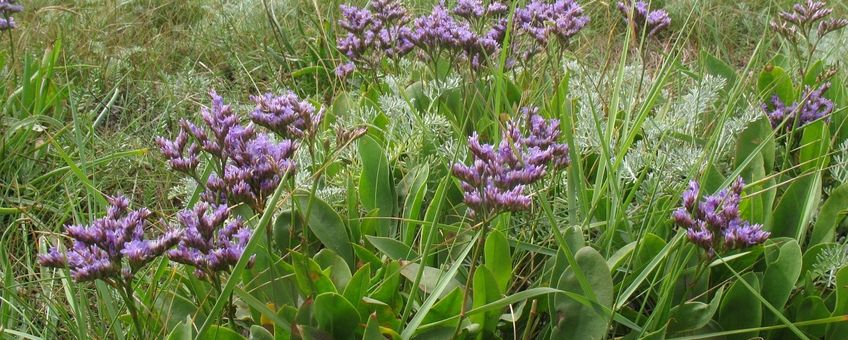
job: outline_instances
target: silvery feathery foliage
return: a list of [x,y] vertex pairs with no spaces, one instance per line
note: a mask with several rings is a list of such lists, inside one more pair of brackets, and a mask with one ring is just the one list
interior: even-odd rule
[[431,102],[435,102],[441,95],[459,87],[462,81],[460,77],[456,74],[450,74],[444,78],[446,79],[439,79],[427,81],[424,85],[424,94]]
[[[584,67],[573,62],[566,62],[563,67],[570,73],[569,92],[577,101],[577,120],[575,124],[575,141],[580,150],[600,153],[601,147],[604,143],[604,136],[606,132],[606,118],[598,108],[607,104],[605,94],[613,92],[615,80],[612,75],[604,75],[597,71],[591,71]],[[624,68],[623,82],[619,91],[619,110],[630,110],[635,105],[644,100],[647,93],[653,83],[653,79],[644,73],[641,65],[629,65]],[[615,149],[617,135],[613,135],[610,148]],[[597,126],[595,120],[599,120]],[[599,134],[598,124],[600,128]]]
[[[538,181],[545,176],[549,167],[559,168],[567,166],[570,162],[568,154],[568,145],[557,142],[560,132],[558,119],[545,120],[538,113],[538,108],[526,107],[521,110],[524,119],[508,122],[498,145],[482,144],[476,132],[468,138],[468,145],[474,159],[471,165],[455,163],[452,168],[452,173],[460,180],[464,195],[464,200],[469,209],[469,215],[473,218],[479,217],[485,218],[503,211],[518,211],[528,209],[532,199],[525,192],[526,187]],[[527,134],[521,132],[521,125],[526,126]]]
[[744,186],[744,182],[740,176],[729,188],[721,190],[715,194],[704,197],[699,201],[700,187],[696,181],[691,181],[688,188],[682,195],[682,206],[673,212],[672,217],[677,225],[686,229],[689,240],[706,251],[708,257],[713,257],[717,252],[745,248],[763,243],[770,236],[769,232],[762,230],[762,226],[758,224],[751,224],[740,217],[739,206],[741,202],[741,194]]
[[690,141],[677,138],[673,135],[697,136],[701,134],[701,115],[709,110],[711,105],[718,99],[719,92],[726,85],[723,78],[710,75],[705,75],[698,85],[691,88],[686,94],[675,101],[668,111],[658,112],[654,116],[647,118],[643,125],[643,138],[635,143],[627,153],[623,162],[624,170],[622,174],[624,178],[632,181],[639,177],[640,171],[649,170],[671,183],[686,177],[694,170],[701,166],[699,156],[704,152],[700,146]]
[[17,0],[0,0],[0,31],[10,30],[16,28],[16,24],[12,15],[19,12],[23,11],[23,6],[19,5]]
[[[631,5],[629,0],[625,2],[618,2],[617,7],[623,15],[628,23],[632,23],[637,32],[641,32],[645,30],[647,36],[652,36],[671,25],[671,19],[666,11],[662,9],[650,11],[649,4],[644,1],[637,1]],[[632,22],[631,20],[632,13]]]
[[173,261],[195,267],[195,275],[199,278],[206,278],[217,272],[228,270],[232,266],[236,264],[241,257],[252,233],[241,218],[237,217],[227,222],[230,215],[230,209],[225,205],[212,205],[205,202],[199,202],[193,208],[181,211],[177,216],[182,227],[181,231],[182,235],[176,248],[168,251],[166,256]]
[[839,143],[838,149],[835,153],[833,157],[833,163],[830,169],[831,176],[840,184],[848,182],[848,140]]
[[[416,163],[431,155],[425,153],[427,146],[441,146],[435,150],[438,157],[447,158],[441,147],[451,140],[452,127],[449,121],[440,114],[429,111],[422,113],[414,111],[410,103],[396,95],[382,95],[379,100],[381,110],[389,120],[385,129],[385,135],[388,142],[388,158],[403,163],[407,162]],[[427,129],[421,129],[424,125]]]
[[129,200],[122,196],[108,198],[110,206],[105,217],[93,221],[88,225],[69,225],[65,227],[66,235],[74,240],[72,247],[64,253],[54,246],[45,254],[38,255],[39,264],[46,267],[70,268],[72,278],[77,282],[98,280],[132,280],[144,265],[162,254],[178,242],[182,234],[180,230],[172,230],[155,239],[145,239],[144,234],[151,213],[148,209],[129,210]]
[[831,245],[824,248],[816,257],[816,261],[813,265],[812,272],[816,283],[827,288],[834,288],[836,285],[836,275],[839,270],[848,266],[848,243],[844,243]]

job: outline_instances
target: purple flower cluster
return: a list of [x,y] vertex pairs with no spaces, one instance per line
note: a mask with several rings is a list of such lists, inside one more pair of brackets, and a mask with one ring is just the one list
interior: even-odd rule
[[[638,1],[632,4],[622,2],[618,2],[617,7],[624,16],[626,21],[632,23],[637,31],[641,32],[643,29],[647,31],[647,36],[653,36],[658,32],[668,27],[671,23],[671,19],[666,11],[661,9],[651,11],[648,3],[642,1]],[[630,20],[632,12],[632,21]]]
[[[257,211],[263,210],[265,198],[273,192],[283,179],[294,172],[295,164],[292,159],[299,143],[292,139],[274,140],[272,136],[257,132],[252,124],[245,126],[240,123],[238,118],[229,105],[224,104],[223,99],[213,91],[210,95],[212,99],[212,108],[204,108],[201,112],[206,128],[202,128],[186,120],[180,121],[180,132],[174,140],[156,138],[161,150],[173,169],[187,173],[197,178],[195,172],[199,162],[198,154],[201,149],[210,155],[218,167],[217,172],[210,175],[205,184],[206,189],[202,197],[206,202],[219,204],[246,203]],[[321,114],[314,114],[314,107],[299,100],[292,94],[277,98],[268,95],[256,98],[258,108],[253,114],[254,121],[280,132],[282,136],[302,136],[313,133]],[[189,136],[193,137],[197,142],[187,146]]]
[[144,239],[144,231],[147,227],[147,220],[151,213],[146,209],[128,211],[129,202],[127,198],[119,196],[109,198],[110,206],[105,217],[95,220],[89,225],[66,225],[66,234],[74,240],[72,247],[63,254],[54,246],[45,254],[39,255],[38,262],[43,266],[60,268],[69,267],[73,279],[78,282],[102,279],[131,280],[141,267],[179,242],[181,231],[173,230],[156,239]]
[[814,90],[807,85],[801,97],[801,102],[797,102],[787,106],[778,96],[774,95],[769,102],[761,105],[762,109],[767,116],[773,128],[777,128],[783,121],[789,120],[784,127],[788,132],[796,127],[800,127],[820,119],[828,119],[834,108],[834,103],[823,95],[830,87],[830,83],[826,83]]
[[691,181],[688,188],[682,195],[683,206],[673,212],[672,217],[676,224],[687,229],[687,236],[690,241],[707,251],[708,256],[712,257],[720,250],[740,249],[763,243],[770,236],[769,232],[762,230],[762,225],[752,224],[740,218],[739,206],[744,185],[744,180],[740,177],[732,184],[730,189],[724,189],[713,195],[707,196],[697,203],[700,192],[699,183]]
[[586,26],[590,20],[588,16],[584,15],[582,7],[574,0],[558,0],[553,3],[549,3],[541,0],[532,0],[523,8],[517,9],[515,15],[515,26],[520,30],[531,36],[540,44],[545,46],[551,37],[558,39],[563,45],[567,45],[571,38]]
[[3,31],[16,28],[16,24],[12,15],[20,12],[23,10],[23,6],[19,5],[17,0],[0,0],[0,31]]
[[323,116],[324,112],[323,108],[317,112],[314,106],[305,100],[302,100],[294,93],[290,91],[282,96],[275,96],[270,93],[260,96],[251,96],[251,98],[256,104],[256,108],[251,114],[252,121],[260,125],[265,127],[283,137],[295,139],[302,139],[314,135],[317,130]]
[[825,2],[808,0],[804,3],[798,3],[793,6],[793,11],[781,11],[778,15],[780,20],[771,22],[770,27],[791,41],[796,41],[799,35],[808,39],[811,31],[815,28],[819,38],[829,33],[845,27],[848,23],[848,19],[840,18],[834,18],[824,19],[833,12],[833,8],[827,8]]
[[528,134],[523,134],[520,128],[521,122],[509,122],[499,145],[481,144],[476,131],[467,141],[474,158],[472,165],[454,164],[451,172],[460,179],[464,194],[464,200],[473,217],[504,211],[517,211],[529,208],[532,199],[525,192],[525,188],[544,177],[549,166],[564,167],[570,163],[567,144],[557,142],[560,132],[558,119],[545,120],[538,113],[538,108],[524,108],[521,113],[527,118],[524,122],[527,128]]
[[[500,16],[506,12],[506,6],[498,2],[493,2],[485,8],[480,1],[460,1],[452,11],[466,20],[458,20],[454,18],[443,4],[436,5],[430,14],[415,19],[413,26],[412,41],[424,51],[428,51],[432,57],[440,51],[455,52],[470,62],[472,67],[476,69],[484,65],[488,62],[489,57],[498,53],[506,33],[507,23],[506,19]],[[484,17],[489,16],[496,18],[494,22],[488,29],[481,33],[477,33],[472,27],[470,19],[477,19],[476,12]]]
[[173,261],[195,267],[195,274],[200,278],[204,278],[213,273],[225,270],[236,264],[241,257],[251,236],[251,230],[246,226],[241,218],[237,217],[226,223],[229,216],[229,208],[225,205],[211,205],[201,201],[193,209],[181,211],[178,216],[182,229],[183,236],[176,248],[168,251],[166,256]]
[[[412,50],[411,30],[406,25],[409,21],[408,11],[396,0],[373,0],[369,9],[346,5],[340,5],[342,17],[339,21],[339,25],[348,32],[346,36],[337,40],[337,48],[353,62],[370,64],[379,63],[384,57],[393,58],[401,57]],[[337,76],[346,76],[352,72],[354,67],[351,63],[341,64],[336,70]]]

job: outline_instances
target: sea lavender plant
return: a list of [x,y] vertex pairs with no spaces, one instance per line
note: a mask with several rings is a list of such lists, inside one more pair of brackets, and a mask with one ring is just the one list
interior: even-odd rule
[[[826,7],[826,2],[807,0],[806,2],[795,4],[792,11],[780,11],[777,19],[770,22],[770,27],[789,42],[792,52],[800,63],[799,72],[803,76],[807,66],[812,62],[812,58],[823,37],[848,25],[848,19],[842,18],[828,18],[832,13],[834,9]],[[802,49],[806,49],[806,53],[802,53]]]
[[521,109],[528,134],[522,134],[519,122],[509,122],[499,145],[481,144],[476,132],[468,140],[469,148],[475,159],[471,165],[456,163],[452,169],[453,174],[460,179],[464,194],[464,200],[469,209],[472,218],[486,218],[503,211],[518,211],[528,209],[531,203],[531,199],[524,189],[544,177],[549,166],[556,167],[565,167],[570,163],[567,144],[557,142],[560,132],[558,119],[545,120],[538,113],[538,108],[529,107]]
[[91,281],[99,279],[107,281],[131,281],[137,272],[146,264],[163,253],[177,243],[181,235],[180,231],[172,230],[156,239],[149,240],[144,238],[144,230],[148,228],[148,220],[152,212],[146,209],[128,211],[129,200],[124,196],[108,197],[110,206],[105,217],[95,220],[89,225],[69,225],[65,228],[67,236],[74,240],[72,248],[63,253],[55,247],[51,248],[48,253],[40,255],[38,259],[41,266],[61,268],[70,268],[72,278],[78,282]]
[[647,36],[652,36],[671,25],[671,19],[666,11],[662,9],[650,11],[649,4],[644,1],[637,1],[631,4],[629,0],[624,2],[618,2],[617,6],[623,15],[626,21],[631,24],[636,32],[646,31]]
[[691,242],[705,250],[708,257],[711,258],[721,251],[744,248],[763,243],[770,236],[769,232],[762,230],[762,226],[758,224],[752,224],[741,218],[739,208],[744,182],[740,176],[731,186],[729,190],[724,189],[713,195],[706,196],[699,203],[700,185],[695,181],[691,181],[688,188],[682,195],[682,206],[673,212],[672,217],[677,225],[687,229],[687,237]]
[[807,86],[801,96],[801,102],[797,102],[787,106],[778,96],[774,95],[769,102],[761,105],[763,111],[767,116],[773,128],[777,128],[786,121],[783,128],[788,132],[797,127],[801,127],[820,119],[829,120],[829,116],[832,112],[834,108],[834,103],[823,95],[831,87],[830,83],[826,83],[815,89],[813,89]]
[[119,289],[119,292],[130,310],[133,321],[140,336],[142,331],[136,309],[133,294],[132,282],[136,275],[145,265],[178,243],[183,232],[179,230],[171,230],[155,239],[145,239],[144,232],[148,227],[148,222],[151,212],[146,209],[129,211],[129,200],[124,196],[108,197],[109,206],[106,216],[95,220],[88,225],[69,225],[65,227],[66,235],[73,240],[72,247],[64,252],[52,246],[47,253],[38,255],[38,263],[44,267],[69,268],[73,280],[78,282],[102,280]]
[[[460,57],[468,61],[473,69],[478,69],[489,63],[492,56],[498,54],[505,36],[508,21],[503,16],[508,8],[502,3],[495,1],[486,6],[479,0],[459,1],[452,11],[459,19],[453,17],[443,3],[434,6],[430,14],[416,18],[413,24],[413,42],[432,63],[443,52],[447,52],[452,57]],[[485,19],[491,19],[491,25],[479,31],[474,30]]]
[[[264,210],[265,200],[285,178],[293,174],[295,170],[295,163],[292,159],[299,144],[296,140],[284,139],[277,141],[270,135],[263,133],[257,133],[253,125],[243,126],[229,105],[224,104],[223,99],[213,91],[209,93],[212,100],[212,106],[201,110],[206,129],[184,120],[180,122],[180,132],[174,140],[169,140],[159,137],[157,141],[163,154],[174,169],[191,174],[200,182],[200,178],[193,174],[198,164],[198,146],[209,155],[217,170],[207,178],[202,198],[205,202],[219,204],[245,203],[257,211]],[[298,116],[309,108],[298,102],[297,111],[292,111],[292,115],[283,117],[276,114],[285,112],[259,112],[255,118],[268,126],[281,131],[286,135],[292,135],[312,133],[314,117]],[[259,99],[267,109],[294,109],[271,99]],[[198,142],[186,147],[188,135],[192,136]],[[283,123],[291,118],[290,126]]]
[[16,28],[16,24],[14,19],[12,16],[13,14],[21,12],[23,10],[23,6],[19,5],[17,0],[0,0],[0,31],[10,30]]
[[339,5],[342,16],[338,23],[347,33],[344,37],[337,40],[337,48],[354,63],[354,64],[346,63],[339,66],[335,72],[340,75],[346,75],[352,72],[355,64],[367,64],[371,68],[380,63],[383,58],[399,58],[410,52],[414,46],[411,39],[411,30],[406,25],[410,19],[407,11],[397,0],[376,0],[371,2],[369,9],[348,5]]
[[568,45],[571,38],[586,26],[590,19],[585,15],[581,6],[575,0],[557,0],[553,3],[549,3],[541,0],[532,0],[525,7],[516,9],[515,18],[515,24],[518,29],[534,38],[537,42],[543,46],[547,45],[549,41],[552,37],[558,40],[564,45]]
[[195,267],[195,275],[199,278],[213,278],[213,283],[217,277],[216,273],[227,270],[236,264],[241,257],[252,233],[241,218],[237,217],[228,222],[226,221],[230,216],[230,209],[225,205],[212,205],[205,202],[200,202],[192,209],[187,209],[179,213],[178,218],[182,228],[178,229],[184,234],[177,247],[167,252],[167,257],[173,261]]
[[256,108],[251,114],[252,121],[271,130],[280,136],[290,139],[303,139],[314,135],[318,128],[324,113],[326,109],[322,108],[316,112],[315,107],[306,100],[302,100],[293,92],[290,91],[285,94],[278,96],[268,93],[262,96],[251,96],[251,98],[256,104]]
[[808,0],[804,3],[799,3],[794,5],[792,11],[781,11],[778,15],[779,19],[771,22],[770,27],[786,38],[791,41],[797,41],[799,37],[802,39],[810,39],[815,29],[817,40],[829,33],[845,27],[848,23],[848,19],[842,18],[827,18],[833,11],[833,9],[826,7],[826,2]]

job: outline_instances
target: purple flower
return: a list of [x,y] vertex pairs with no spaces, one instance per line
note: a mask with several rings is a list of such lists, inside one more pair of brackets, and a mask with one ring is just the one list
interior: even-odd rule
[[719,250],[740,249],[763,243],[770,236],[769,232],[763,230],[761,225],[753,224],[741,219],[739,212],[739,206],[741,202],[741,195],[744,185],[744,180],[740,176],[731,186],[729,190],[725,189],[713,195],[705,197],[696,205],[700,189],[696,181],[691,181],[687,189],[682,196],[683,206],[675,210],[672,214],[673,221],[679,226],[687,229],[687,236],[690,241],[705,250],[710,258]]
[[632,12],[632,23],[637,31],[641,32],[643,29],[647,31],[647,36],[651,36],[671,25],[671,20],[667,12],[661,9],[650,11],[649,4],[643,1],[638,1],[631,5],[627,2],[618,2],[617,6],[625,18],[626,22],[631,22],[630,17]]
[[[339,5],[342,17],[337,23],[348,33],[337,40],[337,49],[355,63],[375,64],[380,63],[384,57],[393,58],[401,57],[410,52],[414,46],[411,37],[412,31],[406,26],[409,16],[407,11],[397,0],[376,0],[371,2],[370,9],[346,5]],[[351,70],[350,66],[345,68],[336,70],[337,75],[346,75],[345,71]]]
[[516,211],[528,209],[532,199],[524,192],[525,188],[543,178],[549,166],[560,167],[569,165],[568,145],[555,142],[560,134],[559,121],[552,119],[547,121],[539,117],[537,108],[525,108],[520,111],[525,115],[528,134],[522,133],[517,122],[509,122],[498,146],[480,143],[479,137],[475,132],[467,141],[474,159],[471,165],[457,163],[453,165],[452,172],[461,182],[461,186],[464,192],[464,200],[471,212],[472,217],[503,211]]
[[241,218],[237,217],[227,222],[230,215],[229,209],[224,205],[211,205],[201,201],[194,208],[181,211],[178,216],[181,227],[182,235],[176,248],[168,251],[166,256],[173,261],[196,267],[195,274],[202,278],[214,273],[226,270],[235,265],[241,257],[251,236],[251,230],[246,226]]
[[787,132],[795,128],[804,126],[820,119],[829,120],[829,116],[832,112],[834,108],[834,103],[823,95],[831,87],[830,83],[826,83],[814,90],[807,86],[801,96],[801,102],[797,102],[787,106],[778,96],[774,95],[769,102],[761,105],[762,109],[767,116],[773,128],[776,128],[786,121],[784,128]]
[[251,114],[252,121],[271,130],[284,138],[301,139],[312,136],[316,133],[324,113],[323,108],[317,112],[314,106],[305,100],[301,100],[294,92],[288,91],[287,93],[279,96],[275,96],[270,93],[260,96],[251,96],[251,100],[256,103],[256,108]]
[[805,36],[815,28],[818,38],[844,27],[848,24],[848,20],[841,18],[824,19],[833,13],[833,9],[826,7],[826,2],[807,0],[807,2],[795,4],[792,11],[781,11],[778,15],[779,20],[770,22],[770,27],[791,41],[796,41],[799,35],[809,40],[809,37]]
[[194,174],[199,162],[199,151],[200,147],[194,143],[186,148],[189,136],[190,123],[185,120],[180,120],[180,131],[174,140],[168,140],[162,137],[157,137],[156,142],[160,145],[160,150],[167,159],[172,169],[189,174]]
[[547,45],[550,37],[556,37],[563,45],[567,45],[571,38],[581,30],[590,21],[589,17],[585,15],[581,6],[573,0],[558,0],[553,3],[549,3],[539,0],[532,0],[525,7],[517,9],[515,15],[516,27],[520,30],[534,38],[541,45]]
[[[198,164],[198,148],[209,154],[216,171],[207,178],[201,198],[208,203],[246,203],[257,211],[263,210],[266,197],[272,193],[283,179],[293,174],[295,170],[294,155],[299,145],[297,141],[290,139],[276,140],[268,134],[257,133],[253,125],[243,126],[229,105],[224,104],[223,99],[212,90],[212,107],[200,110],[206,127],[204,128],[182,120],[180,132],[175,140],[157,139],[163,154],[169,159],[169,164],[176,170],[193,174]],[[303,137],[314,134],[323,111],[316,112],[308,102],[300,101],[293,93],[278,97],[268,95],[253,98],[258,107],[251,116],[254,120],[285,137]],[[189,134],[201,147],[193,143],[186,149]]]
[[23,6],[19,5],[17,0],[0,0],[0,31],[3,31],[16,28],[17,27],[14,18],[10,15],[21,12],[23,10]]
[[453,10],[456,15],[467,18],[471,18],[482,17],[486,13],[487,9],[483,4],[482,0],[458,0],[456,5]]
[[347,77],[355,71],[355,64],[352,62],[347,62],[340,65],[335,69],[335,73],[338,78],[343,79],[347,78]]
[[146,209],[128,211],[129,202],[124,196],[109,197],[110,206],[105,217],[95,220],[89,225],[66,225],[66,235],[74,240],[72,247],[64,253],[52,246],[46,254],[39,255],[38,260],[41,265],[47,267],[69,267],[73,279],[78,282],[100,279],[131,279],[144,265],[162,254],[177,243],[181,235],[180,231],[169,231],[157,239],[149,240],[144,238],[144,231],[147,227],[147,218],[152,214]]

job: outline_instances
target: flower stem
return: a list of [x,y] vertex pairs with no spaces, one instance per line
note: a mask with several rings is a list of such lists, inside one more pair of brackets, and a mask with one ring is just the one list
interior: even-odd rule
[[144,337],[138,314],[132,292],[131,282],[126,281],[122,281],[120,285],[123,289],[122,296],[129,310],[137,335],[139,339],[143,339]]

